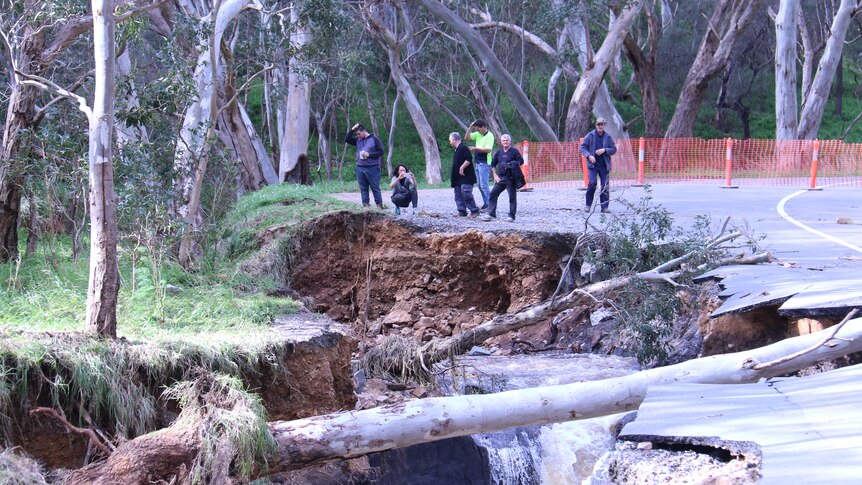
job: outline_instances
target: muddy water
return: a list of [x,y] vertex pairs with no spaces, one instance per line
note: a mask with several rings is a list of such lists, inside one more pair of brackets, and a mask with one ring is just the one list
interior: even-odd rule
[[[428,443],[384,454],[374,460],[378,475],[377,484],[438,484],[443,483],[481,485],[577,484],[589,476],[598,457],[613,446],[613,436],[609,428],[617,421],[618,415],[555,425],[533,426]],[[637,371],[637,363],[632,359],[584,354],[543,353],[530,355],[496,356],[469,356],[458,359],[462,372],[445,380],[449,394],[468,392],[493,392],[622,376]]]
[[[566,484],[579,483],[590,475],[596,460],[613,446],[613,437],[609,428],[618,420],[619,415],[544,426],[536,426],[475,436],[476,445],[487,449],[491,483],[510,484]],[[545,353],[531,355],[467,357],[462,360],[468,376],[465,380],[466,385],[487,381],[493,376],[499,391],[603,379],[627,375],[638,370],[635,359],[587,354]]]

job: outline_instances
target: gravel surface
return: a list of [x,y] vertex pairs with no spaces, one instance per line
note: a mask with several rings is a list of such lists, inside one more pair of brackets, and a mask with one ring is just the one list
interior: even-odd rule
[[[586,213],[582,210],[585,203],[583,190],[542,188],[534,191],[518,193],[518,208],[515,222],[509,223],[504,221],[508,214],[508,195],[504,192],[498,200],[497,220],[488,222],[457,216],[457,212],[452,189],[425,189],[419,191],[419,214],[412,216],[401,214],[401,218],[410,218],[418,225],[448,232],[459,232],[469,228],[495,232],[520,231],[529,231],[563,233],[577,233],[582,232]],[[614,202],[614,198],[627,189],[611,192],[611,214],[600,214],[596,205],[590,220],[595,225],[602,225],[613,217],[620,216],[625,208],[622,204]],[[340,193],[331,195],[340,200],[360,204],[359,193]],[[395,217],[394,207],[388,199],[389,193],[384,190],[384,202],[387,207],[386,211]],[[481,195],[478,190],[474,188],[474,197],[481,201]]]

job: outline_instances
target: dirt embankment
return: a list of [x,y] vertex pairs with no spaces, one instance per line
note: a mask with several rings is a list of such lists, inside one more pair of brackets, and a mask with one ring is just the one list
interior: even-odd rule
[[553,293],[560,275],[561,244],[558,239],[552,244],[512,233],[498,235],[471,230],[458,234],[424,233],[419,227],[378,214],[341,212],[328,215],[316,221],[297,244],[297,251],[293,258],[291,288],[302,295],[313,298],[314,309],[342,322],[354,322],[357,332],[371,337],[396,333],[415,336],[422,340],[455,334],[473,327],[499,313],[514,312],[545,300]]

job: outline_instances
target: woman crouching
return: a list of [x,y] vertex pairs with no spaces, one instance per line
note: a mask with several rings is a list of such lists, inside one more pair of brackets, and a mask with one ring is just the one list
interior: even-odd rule
[[413,213],[417,212],[418,198],[417,183],[414,176],[405,165],[399,164],[396,169],[396,175],[392,179],[390,186],[393,190],[391,200],[395,207],[395,215],[401,214],[401,208],[407,208],[412,202]]

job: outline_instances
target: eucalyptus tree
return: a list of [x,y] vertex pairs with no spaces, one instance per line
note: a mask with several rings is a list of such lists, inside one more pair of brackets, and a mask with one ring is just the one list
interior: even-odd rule
[[89,122],[89,182],[90,216],[90,247],[89,278],[86,311],[86,327],[88,331],[103,337],[115,338],[117,334],[117,301],[120,285],[117,246],[117,225],[116,210],[117,198],[114,187],[113,158],[114,103],[115,93],[115,28],[114,5],[112,0],[91,0],[92,13],[91,20],[95,66],[95,85],[92,108],[85,99],[38,75],[18,72],[23,79],[17,81],[22,85],[47,90],[59,96],[77,101],[80,110],[86,114]]
[[626,56],[632,67],[641,96],[645,130],[645,136],[651,138],[662,138],[664,131],[660,103],[660,95],[657,84],[656,71],[659,47],[660,42],[664,32],[671,26],[673,19],[673,10],[668,0],[649,0],[644,9],[645,36],[641,33],[637,39],[631,31],[624,39],[624,47]]
[[764,0],[718,0],[714,5],[712,14],[709,18],[697,53],[685,79],[671,120],[665,134],[666,138],[692,137],[694,125],[711,80],[724,70],[731,56],[735,51],[737,40],[752,22],[756,15],[763,15]]
[[[202,30],[211,34],[198,36],[200,41],[197,47],[198,56],[193,75],[197,95],[187,108],[176,147],[175,168],[182,176],[178,187],[183,195],[176,212],[184,219],[184,229],[179,251],[179,263],[188,269],[199,255],[195,234],[202,226],[202,216],[200,212],[201,194],[209,160],[214,156],[214,146],[216,139],[216,124],[221,112],[218,107],[218,92],[224,75],[224,64],[221,54],[225,47],[230,52],[230,46],[223,46],[223,41],[228,29],[242,11],[253,4],[261,8],[257,0],[216,0],[212,8],[189,0],[183,0],[179,2],[182,13],[199,22]],[[227,102],[228,109],[234,106],[240,122],[222,122],[222,128],[226,130],[235,127],[253,131],[253,127],[239,106],[233,104],[235,100],[232,96]],[[256,133],[250,134],[246,132],[247,142],[240,141],[232,145],[238,150],[259,144],[260,140]],[[268,159],[259,161],[254,168],[253,190],[265,182],[260,168]],[[260,147],[252,151],[254,156],[263,156],[267,152]]]
[[390,11],[385,11],[374,4],[366,4],[362,11],[370,31],[386,51],[390,75],[396,87],[399,96],[403,101],[420,136],[425,160],[425,180],[429,183],[440,183],[442,179],[442,168],[439,150],[433,130],[415,93],[405,71],[408,60],[416,48],[411,49],[414,33],[413,20],[404,5],[399,0],[392,0],[386,3]]
[[797,138],[802,139],[813,139],[817,136],[836,70],[840,68],[840,61],[844,47],[846,35],[853,17],[860,10],[860,0],[842,0],[834,16],[824,50],[819,62],[818,67],[808,94],[804,99],[798,127]]
[[[45,109],[54,103],[50,102],[37,108],[38,88],[21,82],[22,76],[43,76],[52,70],[68,48],[82,35],[93,29],[93,17],[86,12],[86,2],[43,1],[29,0],[3,0],[0,18],[0,31],[2,38],[3,59],[10,77],[11,86],[0,154],[0,262],[16,258],[18,253],[18,226],[21,204],[22,189],[27,171],[26,155],[30,142],[26,140],[44,117]],[[116,6],[126,9],[114,19],[119,22],[156,7],[166,0],[123,1]]]
[[[570,101],[565,130],[566,139],[575,140],[587,133],[591,124],[590,115],[598,93],[603,84],[604,77],[614,60],[620,52],[625,38],[635,20],[639,15],[645,0],[630,0],[621,11],[605,36],[601,45],[583,71]],[[586,39],[587,35],[582,35],[580,39]]]
[[417,0],[421,5],[460,36],[477,54],[482,61],[487,71],[501,87],[511,100],[516,109],[539,141],[558,141],[558,136],[531,102],[518,83],[497,57],[482,36],[456,13],[449,9],[438,0]]
[[775,17],[776,43],[775,52],[775,69],[776,101],[775,105],[776,115],[776,140],[791,140],[796,139],[798,122],[797,117],[797,72],[796,68],[797,46],[797,22],[800,11],[800,0],[780,0],[778,11]]

